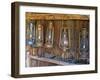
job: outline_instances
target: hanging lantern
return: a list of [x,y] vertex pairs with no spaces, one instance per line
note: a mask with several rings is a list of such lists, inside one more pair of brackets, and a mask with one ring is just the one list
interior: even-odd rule
[[45,43],[46,47],[53,47],[53,43],[54,35],[54,26],[52,21],[49,21],[49,22],[46,29],[46,42]]
[[43,24],[42,26],[41,21],[37,21],[36,28],[36,43],[37,47],[39,47],[43,45]]

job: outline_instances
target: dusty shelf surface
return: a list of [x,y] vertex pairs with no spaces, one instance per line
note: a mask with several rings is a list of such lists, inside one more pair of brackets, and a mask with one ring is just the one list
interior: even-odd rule
[[43,57],[33,56],[30,55],[30,57],[29,55],[30,59],[38,60],[39,61],[51,63],[63,66],[66,65],[74,65],[74,63],[70,63],[62,61],[54,60],[56,59],[51,59]]

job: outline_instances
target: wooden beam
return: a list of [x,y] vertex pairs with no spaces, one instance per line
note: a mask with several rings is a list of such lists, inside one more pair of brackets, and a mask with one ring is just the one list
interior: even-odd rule
[[73,14],[58,14],[44,13],[37,13],[27,12],[26,15],[26,19],[29,20],[33,19],[34,20],[42,20],[40,19],[45,20],[69,20],[67,19],[76,20],[89,20],[89,16],[85,15]]

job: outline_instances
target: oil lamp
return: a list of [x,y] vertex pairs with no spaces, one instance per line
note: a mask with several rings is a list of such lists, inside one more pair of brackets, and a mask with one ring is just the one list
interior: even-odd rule
[[45,43],[46,47],[53,47],[53,43],[54,35],[54,26],[52,21],[50,21],[49,20],[48,25],[46,29],[46,42]]
[[41,47],[43,44],[43,24],[42,26],[41,21],[37,21],[36,26],[36,43],[37,47]]
[[[33,48],[35,45],[35,36],[36,38],[35,33],[36,33],[35,30],[35,22],[36,21],[32,20],[28,22],[26,29],[26,63],[27,61],[26,65],[27,67],[30,66],[30,62],[29,55],[33,55],[33,52],[32,52],[34,48]],[[35,52],[34,54],[36,54]]]
[[64,21],[62,21],[62,27],[60,33],[60,45],[59,43],[61,50],[62,48],[63,52],[62,55],[61,55],[63,59],[64,59],[68,58],[68,54],[69,46],[69,40],[68,29],[64,23]]
[[88,33],[86,28],[82,28],[81,32],[80,43],[80,59],[85,60],[87,60],[88,63],[89,59],[88,61],[89,56],[89,46],[88,37]]
[[35,33],[35,21],[30,21],[27,27],[27,32],[26,30],[27,34],[27,44],[33,46],[31,47],[35,46],[35,36],[36,38]]

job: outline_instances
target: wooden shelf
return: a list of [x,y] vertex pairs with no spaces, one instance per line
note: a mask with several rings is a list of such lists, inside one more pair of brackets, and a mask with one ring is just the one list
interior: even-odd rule
[[30,56],[30,59],[38,60],[39,61],[46,62],[59,65],[63,66],[66,65],[73,65],[71,63],[67,63],[62,61],[59,61],[47,58],[35,56],[31,56],[30,54],[29,58]]

